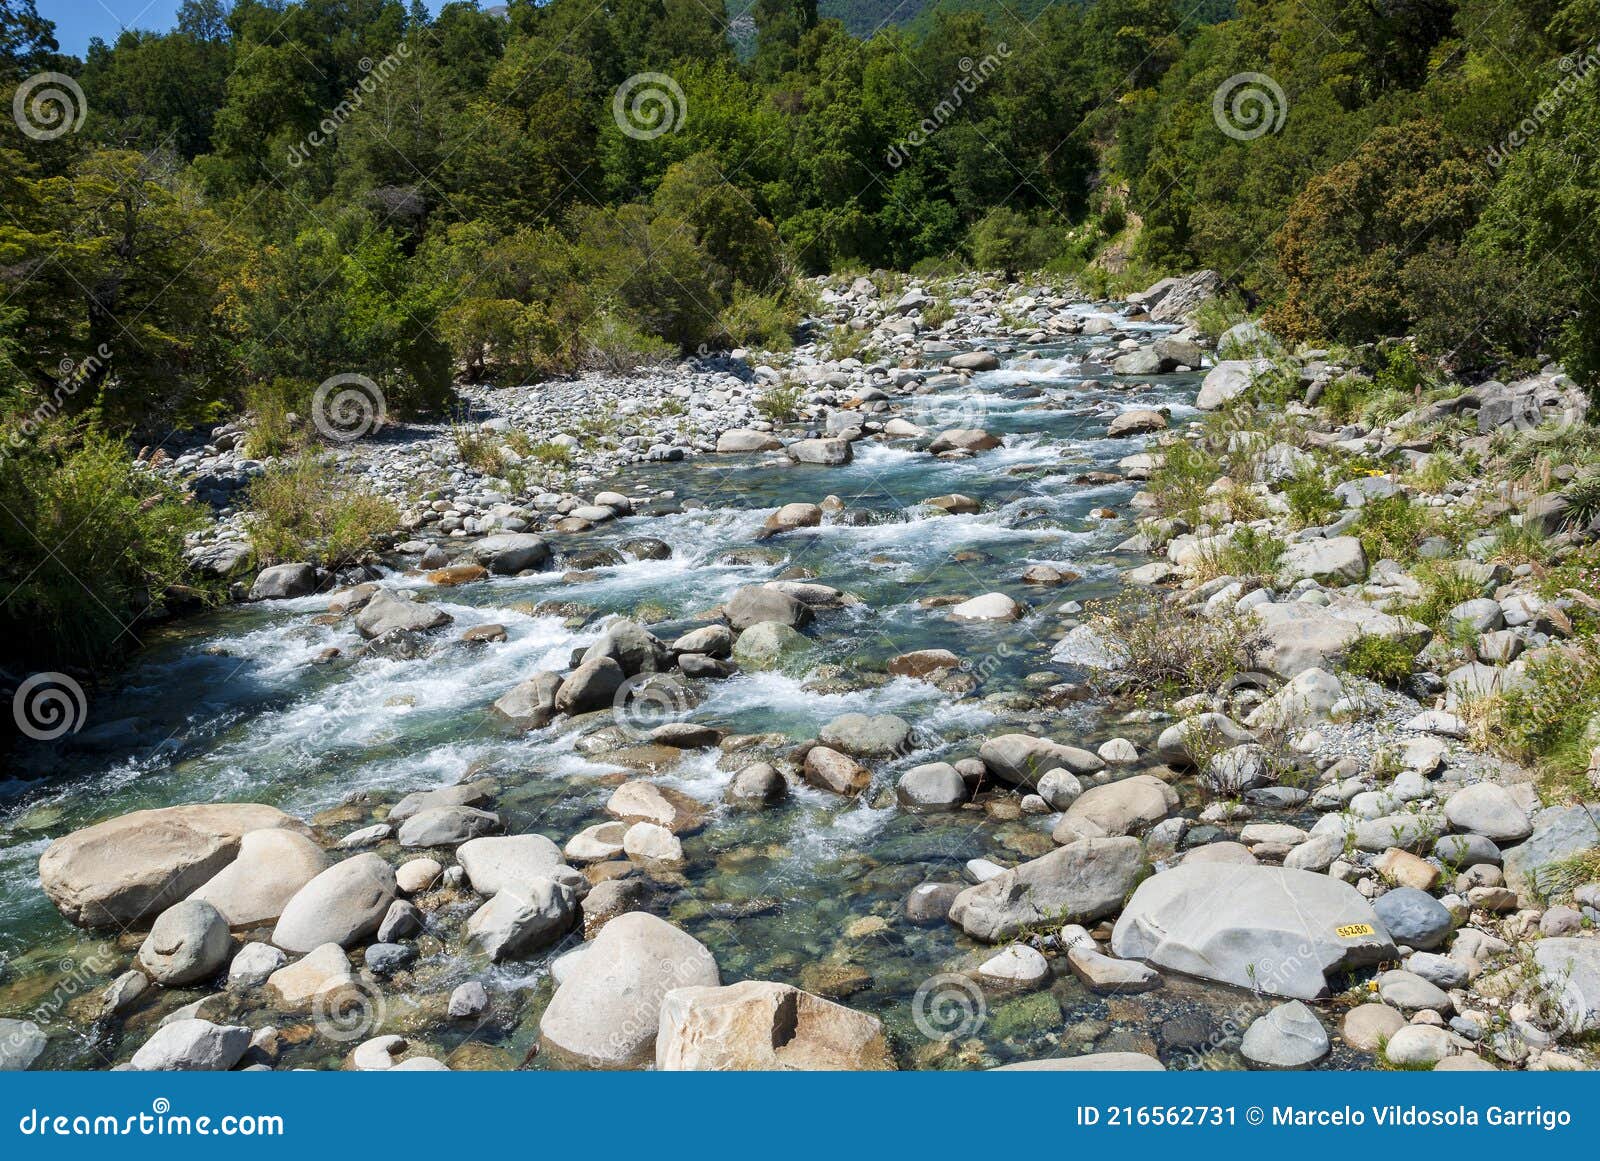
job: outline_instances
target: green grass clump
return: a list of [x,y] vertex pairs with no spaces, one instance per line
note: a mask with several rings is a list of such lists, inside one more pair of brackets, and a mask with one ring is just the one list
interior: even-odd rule
[[261,563],[307,561],[332,569],[357,561],[369,550],[375,537],[396,527],[400,515],[394,504],[341,474],[331,462],[308,453],[279,463],[252,483],[246,494],[250,541]]
[[1415,654],[1404,640],[1363,634],[1348,648],[1342,666],[1345,671],[1355,676],[1362,677],[1386,686],[1397,686],[1412,675],[1415,665]]

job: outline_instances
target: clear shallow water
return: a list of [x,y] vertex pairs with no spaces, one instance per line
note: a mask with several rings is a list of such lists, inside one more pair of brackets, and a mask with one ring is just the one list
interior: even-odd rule
[[[28,754],[35,779],[5,787],[0,812],[0,1015],[45,1014],[53,1037],[44,1065],[91,1068],[126,1058],[163,1014],[206,993],[165,992],[121,1024],[94,1024],[98,989],[129,964],[136,939],[109,940],[68,927],[38,889],[36,861],[50,839],[89,822],[144,807],[213,800],[265,801],[315,822],[329,841],[369,823],[401,794],[487,775],[501,788],[493,803],[514,833],[536,830],[562,842],[603,814],[612,786],[637,772],[589,755],[581,742],[593,719],[516,737],[498,729],[485,710],[502,692],[540,668],[565,669],[573,650],[596,640],[604,614],[638,615],[669,641],[743,584],[804,575],[862,598],[858,606],[821,612],[810,629],[824,681],[761,672],[703,684],[692,717],[739,734],[780,734],[797,743],[843,712],[897,713],[917,726],[926,748],[875,768],[874,788],[854,802],[802,788],[778,809],[748,814],[720,806],[732,771],[759,756],[697,752],[650,776],[708,805],[710,824],[684,839],[688,866],[653,883],[652,908],[701,938],[715,953],[725,979],[777,978],[837,997],[886,1020],[903,1067],[968,1067],[1089,1050],[1144,1049],[1181,1065],[1184,1045],[1214,1038],[1238,1013],[1241,996],[1176,980],[1143,997],[1098,998],[1067,975],[1042,994],[985,997],[985,1016],[951,1043],[928,1039],[913,1022],[914,996],[927,979],[987,957],[953,928],[914,929],[899,914],[904,894],[923,880],[956,881],[970,857],[1013,863],[1051,850],[1048,821],[975,809],[950,815],[914,816],[892,806],[894,776],[911,764],[972,754],[983,737],[1017,721],[1043,722],[1051,736],[1091,746],[1118,732],[1089,705],[1012,712],[984,697],[1023,689],[1025,675],[1051,669],[1047,650],[1060,625],[1055,602],[1106,595],[1117,587],[1113,549],[1132,525],[1097,513],[1123,507],[1135,485],[1075,482],[1139,449],[1142,440],[1105,440],[1106,423],[1127,407],[1164,406],[1188,415],[1197,376],[1165,377],[1139,391],[1071,378],[1091,344],[1045,348],[953,391],[901,401],[899,414],[932,430],[975,425],[1005,436],[1005,446],[967,460],[939,461],[906,443],[859,442],[853,464],[822,469],[757,455],[642,466],[614,484],[644,502],[640,515],[552,542],[567,555],[646,535],[669,543],[673,557],[428,592],[456,620],[425,658],[310,662],[330,646],[351,655],[360,642],[351,624],[313,625],[326,596],[218,611],[169,630],[109,690],[93,694],[89,726],[134,718],[115,746]],[[549,991],[548,959],[492,967],[464,948],[459,927],[476,903],[469,895],[435,909],[415,968],[383,986],[384,1008],[367,1032],[412,1031],[458,1067],[516,1067],[526,1062]],[[885,677],[884,661],[904,651],[938,647],[974,661],[977,691],[955,700],[925,682]],[[919,599],[1002,591],[1036,607],[1013,625],[960,624]],[[850,518],[757,543],[763,521],[780,503],[840,497]],[[443,1000],[467,978],[483,978],[496,999],[481,1024],[446,1021]],[[258,1001],[224,1001],[216,1011],[305,1033],[304,1017],[262,1014]],[[336,1064],[342,1047],[303,1036],[284,1057],[293,1064]],[[1060,590],[1023,585],[1023,569],[1043,562],[1082,574]],[[981,501],[978,515],[935,516],[920,502],[955,491]],[[463,629],[491,622],[506,627],[507,642],[483,648],[456,641]],[[579,628],[544,603],[580,605],[595,615]],[[427,589],[423,577],[395,574],[384,583]],[[391,844],[378,849],[397,863],[407,857]]]

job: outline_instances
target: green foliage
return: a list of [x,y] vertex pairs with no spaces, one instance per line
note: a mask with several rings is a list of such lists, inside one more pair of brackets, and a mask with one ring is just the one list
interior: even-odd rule
[[1348,646],[1341,667],[1347,672],[1387,686],[1396,686],[1411,676],[1415,667],[1415,654],[1404,640],[1363,634]]
[[1343,504],[1334,494],[1322,470],[1314,465],[1301,469],[1283,485],[1283,495],[1289,506],[1292,519],[1296,527],[1304,528],[1324,525],[1336,520],[1343,509]]
[[1158,511],[1167,516],[1180,516],[1197,521],[1200,507],[1206,502],[1206,490],[1222,474],[1220,460],[1195,441],[1176,439],[1160,447],[1161,463],[1152,473],[1146,487],[1156,500]]
[[1491,734],[1504,752],[1519,761],[1538,764],[1546,794],[1558,798],[1584,794],[1588,754],[1600,740],[1594,726],[1600,715],[1600,656],[1591,640],[1579,644],[1543,652],[1526,667],[1525,680],[1506,692],[1496,695],[1486,710]]
[[280,461],[250,485],[246,496],[250,541],[261,563],[308,561],[333,570],[359,560],[369,551],[374,537],[395,527],[400,516],[396,506],[340,473],[330,459],[308,452],[293,459]]
[[200,512],[145,466],[132,460],[123,444],[97,429],[54,419],[37,425],[9,413],[1,427],[7,442],[0,446],[0,508],[7,516],[0,524],[0,582],[7,596],[0,609],[8,656],[29,664],[86,664],[135,647],[142,637],[144,618],[184,576],[183,537],[203,523]]
[[1060,228],[1043,215],[1028,215],[1001,205],[992,210],[973,226],[968,239],[968,247],[975,265],[981,269],[1002,271],[1009,279],[1016,279],[1024,273],[1041,270],[1063,251],[1065,242]]
[[804,390],[799,383],[772,384],[757,400],[756,406],[766,419],[775,424],[794,422],[800,415],[800,400]]

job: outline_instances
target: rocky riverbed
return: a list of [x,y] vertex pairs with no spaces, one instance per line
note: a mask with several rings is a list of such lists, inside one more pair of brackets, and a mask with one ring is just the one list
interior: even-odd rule
[[[196,566],[229,577],[239,604],[171,625],[130,671],[96,692],[87,729],[20,756],[0,857],[0,1045],[6,1067],[265,1068],[1584,1068],[1600,1021],[1600,885],[1572,872],[1600,841],[1600,805],[1555,797],[1475,734],[1479,701],[1527,682],[1530,660],[1564,645],[1592,596],[1541,589],[1536,568],[1505,564],[1483,516],[1572,538],[1561,489],[1519,496],[1454,465],[1506,425],[1583,424],[1582,399],[1556,368],[1367,420],[1329,411],[1355,369],[1327,351],[1284,352],[1252,325],[1208,343],[1189,319],[1218,283],[1204,274],[1160,284],[1128,303],[1082,303],[1066,288],[985,281],[824,283],[810,342],[784,355],[749,354],[534,388],[472,389],[455,425],[392,427],[338,450],[344,470],[397,501],[403,519],[372,560],[329,575],[305,563],[254,569],[231,500],[261,466],[241,457],[239,425],[159,464],[217,506],[218,521],[191,545]],[[1378,555],[1373,504],[1432,513],[1406,560]],[[1243,414],[1236,404],[1271,387],[1280,402]],[[1404,675],[1358,660],[1407,656]],[[1436,590],[1462,597],[1420,620]]]

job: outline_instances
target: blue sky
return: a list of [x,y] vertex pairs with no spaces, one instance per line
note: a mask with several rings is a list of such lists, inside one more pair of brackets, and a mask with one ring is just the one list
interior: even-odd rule
[[[83,57],[91,38],[97,36],[111,43],[124,27],[160,31],[168,30],[175,25],[177,12],[182,0],[36,0],[36,6],[41,16],[53,21],[56,27],[55,34],[63,52]],[[441,0],[429,0],[429,9],[437,11]]]

